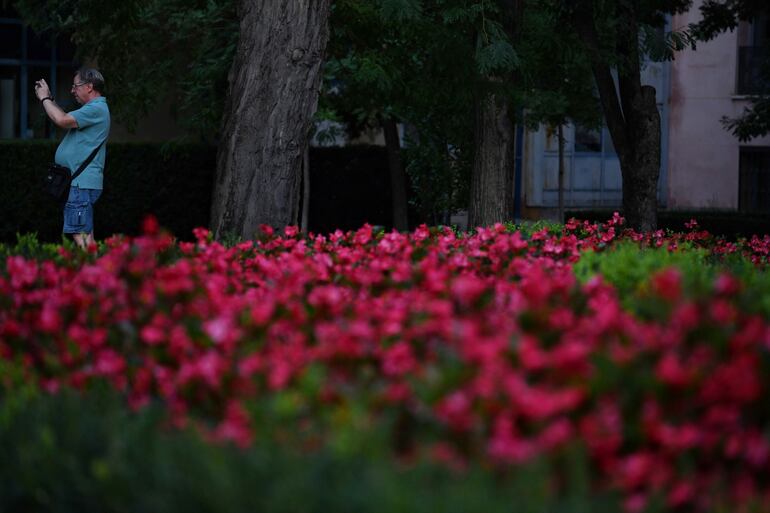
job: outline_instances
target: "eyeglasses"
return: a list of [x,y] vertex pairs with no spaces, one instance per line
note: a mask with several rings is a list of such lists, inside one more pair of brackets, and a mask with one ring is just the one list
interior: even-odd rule
[[87,82],[83,82],[79,83],[73,83],[72,88],[73,89],[74,89],[83,85],[87,84]]

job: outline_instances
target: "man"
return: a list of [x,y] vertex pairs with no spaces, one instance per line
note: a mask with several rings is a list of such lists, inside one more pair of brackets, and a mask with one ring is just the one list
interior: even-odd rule
[[71,92],[81,108],[67,113],[55,103],[45,79],[35,82],[35,93],[52,122],[59,127],[69,130],[57,148],[55,162],[70,169],[73,174],[95,149],[101,144],[99,151],[85,169],[72,183],[69,196],[64,207],[63,233],[72,235],[78,246],[84,249],[95,242],[93,231],[94,205],[101,194],[103,186],[103,175],[106,153],[106,140],[109,134],[110,124],[110,115],[106,100],[102,95],[104,88],[104,79],[100,72],[91,68],[81,68],[74,76]]

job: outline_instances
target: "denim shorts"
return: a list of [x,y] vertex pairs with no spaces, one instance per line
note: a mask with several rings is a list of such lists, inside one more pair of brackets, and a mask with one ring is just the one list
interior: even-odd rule
[[101,195],[102,190],[96,189],[82,189],[76,186],[72,186],[70,190],[69,196],[64,208],[64,216],[63,233],[67,234],[90,233],[93,231],[94,223],[94,205]]

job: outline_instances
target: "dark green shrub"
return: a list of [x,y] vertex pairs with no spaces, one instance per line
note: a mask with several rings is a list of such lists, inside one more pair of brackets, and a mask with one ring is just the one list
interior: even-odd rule
[[[162,226],[182,240],[192,239],[192,229],[199,226],[208,226],[216,164],[216,148],[195,143],[108,143],[103,195],[96,206],[95,234],[98,240],[117,233],[133,235],[140,231],[142,221],[148,213],[154,215]],[[385,148],[371,146],[355,146],[343,148],[311,148],[310,232],[325,233],[338,229],[355,229],[367,222],[374,225],[392,226],[390,187]],[[57,142],[33,140],[29,141],[0,141],[0,176],[5,177],[0,193],[0,199],[7,207],[0,223],[0,242],[10,243],[16,240],[16,234],[36,233],[41,242],[61,242],[62,211],[41,192],[41,183],[48,164],[53,158]]]
[[[150,144],[128,143],[108,143],[104,193],[96,206],[95,230],[97,238],[103,238],[115,233],[134,234],[140,230],[142,221],[147,214],[154,214],[161,224],[181,238],[191,238],[192,227],[208,225],[216,153],[214,147],[185,143]],[[62,213],[59,207],[41,192],[41,185],[48,163],[52,161],[57,143],[50,141],[2,141],[0,145],[0,175],[4,177],[4,184],[0,191],[0,200],[8,207],[0,223],[0,241],[13,242],[17,233],[37,232],[40,241],[57,242],[61,240]]]
[[[566,457],[558,474],[541,460],[505,476],[476,468],[460,474],[430,463],[407,468],[362,454],[339,454],[326,449],[305,455],[277,446],[256,446],[247,450],[205,443],[192,432],[171,432],[164,428],[160,408],[148,408],[136,414],[129,412],[113,394],[91,392],[87,397],[69,391],[53,396],[6,395],[0,403],[0,511],[99,512],[165,513],[182,512],[336,512],[376,513],[491,512],[549,512],[579,513],[620,511],[612,498],[588,494],[585,463],[579,450]],[[572,484],[556,493],[558,475]]]

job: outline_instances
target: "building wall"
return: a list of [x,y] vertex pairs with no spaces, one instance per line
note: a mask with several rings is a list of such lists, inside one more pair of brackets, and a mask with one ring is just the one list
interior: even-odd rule
[[[738,30],[722,34],[710,42],[698,44],[697,50],[679,52],[671,65],[669,107],[667,207],[674,209],[737,209],[739,192],[739,163],[741,146],[770,146],[770,137],[742,143],[722,127],[720,120],[723,116],[733,117],[739,115],[747,103],[746,98],[736,95],[739,44],[745,44],[747,26],[743,25]],[[699,7],[703,0],[696,0],[689,12],[673,18],[672,27],[684,27],[700,19]]]

